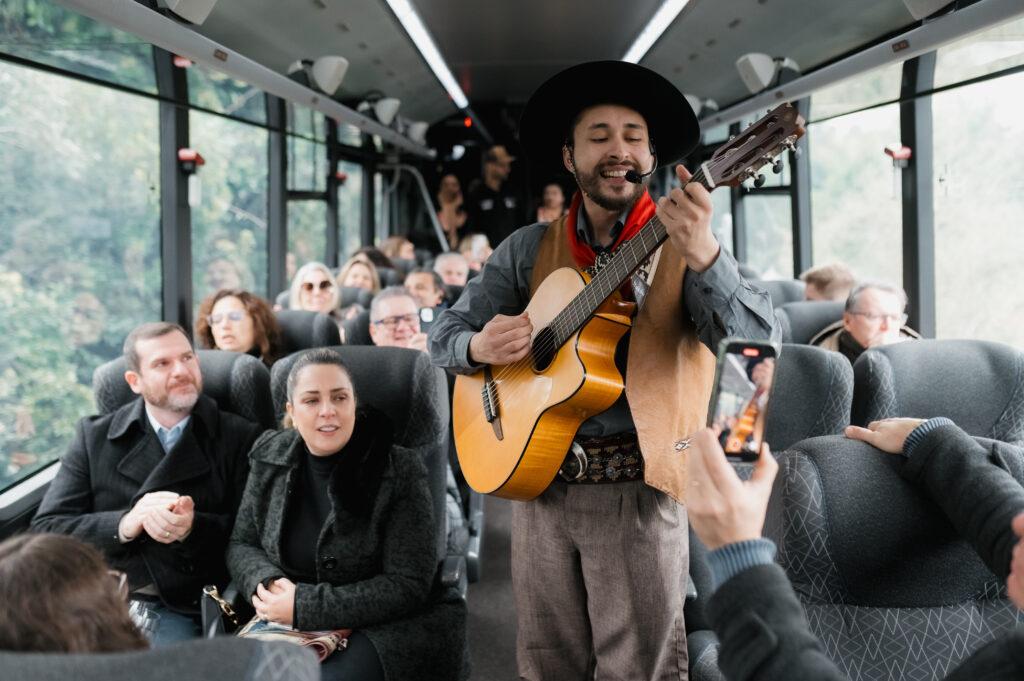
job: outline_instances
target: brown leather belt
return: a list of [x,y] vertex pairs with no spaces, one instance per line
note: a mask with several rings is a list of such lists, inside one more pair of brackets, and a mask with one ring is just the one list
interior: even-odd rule
[[602,437],[576,438],[559,471],[560,478],[565,482],[579,484],[595,484],[643,480],[643,461],[635,431]]

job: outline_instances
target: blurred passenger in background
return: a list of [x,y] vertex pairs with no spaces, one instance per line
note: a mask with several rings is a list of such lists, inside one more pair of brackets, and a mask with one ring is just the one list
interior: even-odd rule
[[484,264],[490,256],[493,250],[487,236],[482,234],[470,234],[463,238],[459,247],[459,252],[466,258],[470,269],[477,271],[481,270]]
[[550,222],[564,215],[566,211],[565,202],[565,195],[561,185],[555,182],[550,182],[544,187],[541,204],[537,210],[537,222]]
[[505,187],[515,158],[501,145],[495,145],[486,151],[483,158],[482,176],[471,185],[465,202],[468,213],[469,229],[487,235],[491,245],[495,247],[503,240],[525,222],[522,209],[516,196]]
[[853,363],[866,349],[921,338],[918,333],[905,325],[907,318],[905,311],[908,298],[902,288],[884,283],[863,283],[856,286],[847,298],[842,320],[827,327],[810,340],[810,344],[841,353]]
[[327,266],[318,262],[311,262],[301,267],[293,278],[290,290],[289,309],[312,311],[334,316],[339,302],[339,291],[333,275]]
[[94,653],[127,651],[148,648],[148,643],[129,616],[128,592],[125,573],[111,570],[98,550],[76,538],[55,534],[21,534],[0,543],[0,599],[5,613],[0,619],[0,650],[26,652]]
[[356,251],[351,258],[363,259],[369,261],[377,268],[393,268],[394,266],[389,257],[379,249],[373,246],[364,246]]
[[809,268],[798,277],[805,283],[805,299],[809,301],[845,301],[856,282],[853,272],[844,264],[836,262]]
[[372,262],[357,255],[349,259],[340,269],[337,278],[337,282],[339,286],[361,288],[376,294],[381,288],[380,279],[376,268]]
[[206,298],[200,306],[195,325],[196,341],[205,348],[226,350],[250,354],[260,359],[269,367],[280,355],[280,329],[268,302],[250,292],[238,289],[226,289]]
[[433,270],[439,274],[444,284],[450,286],[465,286],[468,279],[469,263],[461,253],[451,251],[438,255],[434,262]]
[[391,236],[384,241],[380,248],[381,252],[391,260],[399,259],[409,261],[415,261],[415,249],[414,245],[410,240],[403,236]]
[[413,296],[421,308],[429,308],[436,309],[444,304],[445,296],[444,282],[441,277],[432,270],[424,268],[416,268],[405,277],[404,286]]
[[460,233],[467,221],[467,215],[464,205],[460,182],[454,174],[447,174],[442,177],[437,195],[438,211],[437,216],[447,237],[449,248],[456,248],[460,237]]

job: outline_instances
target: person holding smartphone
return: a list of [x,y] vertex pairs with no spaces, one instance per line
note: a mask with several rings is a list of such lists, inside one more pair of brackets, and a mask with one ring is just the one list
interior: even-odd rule
[[[720,641],[719,664],[727,679],[768,681],[839,680],[848,678],[826,655],[821,644],[809,630],[802,607],[783,569],[774,562],[775,544],[761,536],[772,486],[779,465],[764,446],[748,481],[742,481],[727,461],[715,430],[707,427],[692,438],[687,465],[689,477],[688,512],[693,529],[709,550],[708,561],[715,590],[708,604],[709,618]],[[947,418],[928,419],[890,419],[870,423],[868,428],[847,427],[846,437],[863,441],[902,458],[901,476],[922,487],[970,542],[995,575],[1006,580],[1008,597],[1019,608],[1024,609],[1024,488],[1002,463],[1024,458],[1023,450],[998,441],[982,446]],[[1024,631],[1017,631],[979,649],[948,676],[947,680],[1024,679]],[[749,663],[754,656],[763,660],[757,665]]]

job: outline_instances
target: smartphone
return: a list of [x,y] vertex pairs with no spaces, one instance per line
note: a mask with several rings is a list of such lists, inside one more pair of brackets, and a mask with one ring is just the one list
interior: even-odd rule
[[719,344],[714,387],[709,408],[708,425],[719,431],[719,441],[729,461],[749,462],[757,460],[761,451],[778,349],[774,344],[727,337]]
[[436,313],[434,308],[419,308],[420,330],[425,333],[427,333],[435,319]]

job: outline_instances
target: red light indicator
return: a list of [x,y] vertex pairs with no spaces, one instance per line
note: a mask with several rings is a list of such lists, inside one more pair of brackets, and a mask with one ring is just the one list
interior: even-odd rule
[[468,116],[464,118],[463,123],[464,127],[469,128],[471,128],[473,124],[471,117]]
[[760,351],[755,348],[748,348],[750,347],[742,349],[742,354],[747,357],[757,357],[760,355]]

